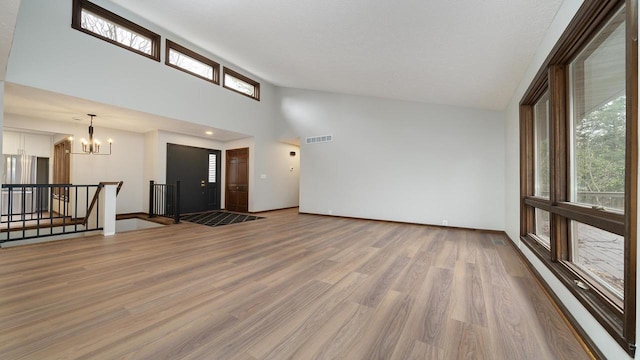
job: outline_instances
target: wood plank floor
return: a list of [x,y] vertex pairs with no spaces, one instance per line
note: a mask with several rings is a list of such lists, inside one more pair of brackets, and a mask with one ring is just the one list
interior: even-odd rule
[[585,359],[589,358],[503,235],[484,232],[298,214],[296,209],[260,214],[267,219],[215,228],[187,223],[119,234],[108,238],[92,237],[0,250],[0,359],[475,359]]

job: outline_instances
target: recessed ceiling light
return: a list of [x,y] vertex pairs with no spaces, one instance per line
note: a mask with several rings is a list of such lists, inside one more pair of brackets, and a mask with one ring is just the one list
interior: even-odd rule
[[213,135],[213,131],[206,131],[205,134],[208,135]]

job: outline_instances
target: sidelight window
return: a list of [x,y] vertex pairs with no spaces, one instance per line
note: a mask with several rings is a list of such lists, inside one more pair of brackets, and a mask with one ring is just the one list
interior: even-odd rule
[[217,175],[216,171],[217,161],[217,155],[215,154],[209,154],[208,157],[208,181],[209,183],[213,183],[217,182]]

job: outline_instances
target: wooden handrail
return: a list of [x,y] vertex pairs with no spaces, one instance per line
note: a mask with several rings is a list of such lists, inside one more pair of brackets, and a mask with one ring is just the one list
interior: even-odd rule
[[102,188],[106,185],[118,185],[116,193],[116,197],[118,195],[123,184],[123,180],[119,182],[100,182],[89,207],[86,213],[82,224],[85,226],[87,225],[89,218],[90,215],[93,210],[94,207],[98,200],[99,195]]

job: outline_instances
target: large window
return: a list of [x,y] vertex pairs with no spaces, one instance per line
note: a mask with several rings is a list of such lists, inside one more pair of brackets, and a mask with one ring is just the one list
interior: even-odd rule
[[72,27],[76,29],[116,45],[158,61],[160,60],[160,36],[136,24],[117,15],[86,0],[74,0],[73,4],[72,23]]
[[260,84],[256,81],[253,80],[230,69],[225,67],[224,69],[223,82],[223,87],[254,99],[260,101]]
[[166,50],[165,61],[166,65],[173,67],[180,70],[214,83],[219,85],[219,64],[197,53],[179,45],[169,40],[166,40]]
[[569,65],[570,102],[571,158],[573,165],[571,169],[571,201],[588,205],[624,211],[625,135],[626,111],[625,76],[625,34],[624,11],[620,10],[578,55]]
[[636,29],[635,14],[629,15],[627,9],[636,8],[637,0],[585,2],[534,80],[521,102],[521,238],[629,353],[633,354],[635,347],[635,277],[637,146],[637,118],[632,101],[637,101],[637,47],[627,36],[627,29]]

